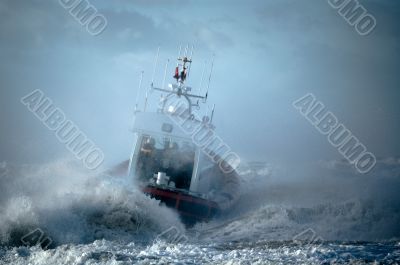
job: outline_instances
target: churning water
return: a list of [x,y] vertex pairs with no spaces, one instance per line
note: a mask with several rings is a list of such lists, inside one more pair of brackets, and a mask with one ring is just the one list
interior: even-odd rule
[[[188,229],[181,223],[176,213],[137,191],[121,178],[111,178],[107,176],[97,176],[83,170],[73,162],[63,160],[46,165],[36,166],[13,166],[3,162],[0,166],[0,264],[299,264],[398,264],[400,260],[400,243],[399,234],[400,208],[396,200],[389,196],[355,196],[356,190],[349,195],[349,189],[357,180],[343,180],[341,192],[331,192],[338,189],[328,179],[295,181],[284,178],[268,164],[251,164],[241,168],[242,188],[242,198],[233,210],[218,217],[208,223],[198,224]],[[368,193],[379,192],[371,188]]]

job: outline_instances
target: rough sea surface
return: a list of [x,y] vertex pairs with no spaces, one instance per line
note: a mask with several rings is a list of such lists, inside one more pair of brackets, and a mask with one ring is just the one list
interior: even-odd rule
[[[397,194],[395,185],[385,186],[385,192],[381,192],[373,180],[365,181],[361,190],[357,190],[359,179],[352,177],[332,180],[332,176],[306,179],[284,178],[281,171],[266,163],[253,163],[241,167],[240,172],[242,180],[242,196],[237,206],[229,212],[222,214],[211,221],[187,228],[181,223],[177,214],[137,191],[123,177],[115,178],[82,170],[80,165],[68,160],[61,160],[50,164],[38,166],[14,166],[4,162],[0,164],[0,264],[305,264],[400,264],[400,241],[399,236],[400,212],[398,202],[392,195]],[[398,184],[396,179],[385,180]]]

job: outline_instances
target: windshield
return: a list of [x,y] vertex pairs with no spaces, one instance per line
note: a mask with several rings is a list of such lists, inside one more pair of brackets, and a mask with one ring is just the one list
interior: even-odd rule
[[167,137],[144,135],[141,140],[136,167],[136,177],[143,182],[148,182],[152,180],[157,173],[162,172],[166,174],[169,178],[168,184],[176,187],[176,188],[189,190],[194,165],[195,151],[195,146],[189,141]]

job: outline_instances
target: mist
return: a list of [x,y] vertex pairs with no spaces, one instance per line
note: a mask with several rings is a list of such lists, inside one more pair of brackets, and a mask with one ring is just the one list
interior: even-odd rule
[[[107,198],[113,194],[122,194],[117,203],[130,202],[129,211],[137,214],[154,229],[149,238],[169,225],[180,226],[178,218],[167,209],[163,208],[167,223],[158,222],[161,215],[154,212],[144,214],[136,208],[155,206],[154,200],[149,202],[137,192],[130,193],[121,185],[114,190],[106,184],[111,180],[99,175],[120,162],[129,159],[133,142],[132,125],[137,94],[142,108],[144,93],[138,90],[141,72],[144,72],[143,86],[150,87],[155,57],[160,46],[160,54],[154,81],[158,85],[162,84],[165,62],[170,59],[167,80],[173,83],[173,69],[180,45],[190,44],[195,47],[189,85],[198,90],[204,62],[215,58],[209,93],[209,105],[216,104],[214,123],[218,134],[241,158],[242,198],[233,212],[220,218],[248,217],[251,224],[266,221],[252,230],[231,226],[209,238],[243,239],[245,234],[289,240],[302,229],[311,227],[328,240],[387,240],[400,237],[400,203],[398,193],[400,189],[400,108],[399,101],[400,36],[399,31],[400,3],[388,0],[371,0],[361,2],[376,19],[378,25],[369,35],[361,36],[325,1],[316,0],[308,1],[168,1],[90,1],[107,20],[107,26],[101,34],[92,37],[57,1],[23,1],[3,0],[0,4],[0,122],[1,126],[0,153],[1,171],[0,202],[2,242],[6,242],[16,227],[45,227],[58,243],[85,243],[104,236],[96,234],[98,226],[87,220],[92,212],[84,214],[87,209],[99,209],[108,203]],[[376,166],[366,174],[361,174],[291,103],[309,93],[314,95],[376,156]],[[27,107],[22,104],[20,99],[39,88],[105,155],[103,164],[94,171],[88,170]],[[84,236],[70,230],[64,222],[56,226],[62,218],[74,222]],[[100,226],[112,222],[113,210],[110,205]],[[283,225],[272,234],[268,229],[276,224]],[[255,169],[250,166],[253,161],[261,162],[261,168]],[[159,98],[151,98],[150,106],[154,106]],[[121,217],[117,223],[122,226],[126,220]],[[137,220],[130,224],[136,232]],[[19,224],[20,220],[28,220],[26,224]],[[119,237],[108,233],[107,238]]]

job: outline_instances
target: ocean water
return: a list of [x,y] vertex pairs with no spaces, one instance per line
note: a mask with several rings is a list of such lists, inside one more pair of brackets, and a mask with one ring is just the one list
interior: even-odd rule
[[224,213],[207,223],[201,223],[189,228],[183,225],[174,211],[163,206],[139,192],[123,178],[114,178],[82,170],[81,166],[72,160],[61,160],[46,165],[26,166],[14,166],[4,162],[0,164],[0,264],[400,264],[400,241],[399,236],[400,212],[398,202],[392,196],[396,190],[385,185],[385,194],[372,182],[361,189],[371,188],[367,192],[358,192],[359,180],[345,178],[329,182],[330,176],[321,180],[284,178],[273,166],[265,163],[251,163],[241,168],[242,194],[240,201],[230,212]]

